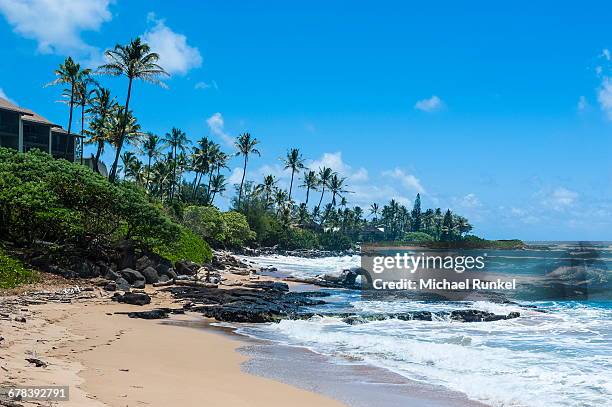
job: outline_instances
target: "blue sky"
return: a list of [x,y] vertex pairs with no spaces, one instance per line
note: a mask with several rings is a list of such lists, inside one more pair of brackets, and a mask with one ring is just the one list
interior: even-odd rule
[[[392,197],[409,204],[419,191],[426,206],[449,207],[471,219],[476,233],[492,238],[520,238],[530,240],[612,240],[612,76],[608,48],[612,49],[611,4],[593,1],[573,7],[557,2],[516,2],[504,5],[495,2],[428,2],[424,4],[385,1],[285,2],[207,1],[176,5],[163,1],[86,1],[0,0],[0,89],[1,94],[65,126],[67,109],[57,102],[60,89],[41,86],[53,79],[52,71],[68,54],[91,66],[101,62],[103,50],[140,34],[162,55],[162,64],[172,73],[167,90],[141,83],[135,85],[132,106],[144,129],[163,134],[174,126],[184,129],[193,141],[209,135],[232,152],[228,139],[247,130],[261,141],[262,158],[253,158],[246,178],[260,180],[263,174],[272,173],[288,184],[289,173],[281,170],[279,158],[291,147],[299,147],[312,166],[327,164],[349,178],[350,202],[366,207],[372,202],[384,203]],[[125,97],[125,80],[103,78],[122,102]],[[234,168],[231,179],[239,179],[240,172]],[[240,167],[239,159],[232,160],[232,168]]]

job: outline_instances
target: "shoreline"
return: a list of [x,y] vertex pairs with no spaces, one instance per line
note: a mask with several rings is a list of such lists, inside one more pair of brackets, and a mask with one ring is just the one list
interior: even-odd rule
[[[11,319],[0,320],[0,331],[5,339],[0,342],[1,388],[10,385],[70,385],[70,400],[60,405],[68,407],[122,407],[129,405],[166,406],[170,405],[201,406],[203,402],[211,406],[285,406],[289,399],[294,406],[361,407],[374,404],[383,407],[396,405],[399,400],[420,407],[472,407],[484,405],[469,400],[463,394],[408,380],[397,374],[367,364],[337,363],[330,358],[301,347],[288,346],[250,337],[236,331],[236,327],[219,326],[199,314],[189,313],[161,320],[145,320],[116,314],[117,312],[144,311],[160,307],[174,307],[178,303],[167,293],[157,290],[148,290],[153,300],[148,306],[140,307],[112,302],[102,290],[94,289],[84,298],[77,297],[70,303],[47,303],[18,309],[26,318],[26,323],[18,323]],[[30,364],[25,357],[35,357],[48,364],[44,369]],[[40,404],[21,401],[16,405],[35,406]],[[301,369],[291,369],[298,362]]]
[[[175,316],[162,322],[131,318],[113,313],[156,308],[173,304],[171,299],[157,291],[150,294],[155,299],[150,306],[140,307],[114,303],[105,298],[97,298],[65,304],[52,303],[29,306],[25,323],[18,323],[13,320],[0,320],[0,331],[4,338],[0,344],[2,352],[0,382],[4,388],[10,385],[70,385],[70,400],[60,405],[70,407],[118,407],[141,405],[166,407],[170,405],[200,406],[204,403],[210,406],[283,406],[291,399],[296,406],[340,407],[344,404],[324,396],[272,380],[243,372],[241,366],[248,358],[235,351],[242,343],[214,330],[188,329],[180,323],[202,323],[206,319],[196,315]],[[36,367],[25,361],[26,357],[35,357],[47,363],[47,367]],[[32,402],[19,401],[16,405],[31,406],[40,405]]]

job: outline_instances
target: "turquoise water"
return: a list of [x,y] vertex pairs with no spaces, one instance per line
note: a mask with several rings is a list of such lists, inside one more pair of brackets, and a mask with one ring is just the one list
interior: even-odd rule
[[[358,291],[331,290],[330,304],[317,310],[347,311],[362,314],[424,310],[437,311],[473,308],[503,314],[515,311],[522,313],[520,318],[486,323],[458,323],[442,317],[429,321],[403,321],[392,319],[355,325],[346,324],[340,318],[322,317],[242,328],[242,333],[291,345],[303,346],[319,353],[335,357],[338,361],[355,360],[393,371],[413,380],[425,382],[465,393],[469,398],[493,406],[612,406],[612,303],[609,290],[612,273],[612,253],[609,243],[594,244],[558,243],[546,248],[539,247],[520,251],[489,251],[487,267],[488,272],[542,278],[555,281],[555,290],[536,291],[531,287],[514,294],[518,303],[504,304],[486,301],[433,302],[404,300],[392,301],[365,300]],[[359,257],[308,259],[276,256],[252,259],[263,265],[275,265],[280,271],[304,277],[337,271],[347,267],[359,265]],[[571,285],[582,284],[580,293],[558,291],[557,281],[569,281]],[[558,297],[555,301],[537,297],[543,293],[550,297]],[[581,300],[563,298],[577,297]]]

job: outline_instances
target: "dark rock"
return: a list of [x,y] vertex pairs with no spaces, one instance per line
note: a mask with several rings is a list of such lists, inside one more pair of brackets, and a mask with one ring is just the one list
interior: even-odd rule
[[289,288],[287,284],[282,282],[268,281],[257,281],[255,282],[245,283],[244,286],[250,288],[254,288],[268,290],[289,291]]
[[48,366],[49,365],[45,362],[37,358],[26,358],[25,360],[32,364],[33,364],[37,367],[42,367],[44,368]]
[[118,287],[117,288],[117,283],[113,281],[111,281],[106,284],[103,289],[106,291],[116,291]]
[[145,255],[136,260],[135,267],[136,271],[142,271],[148,267],[152,267],[155,266],[155,263]]
[[26,323],[26,318],[24,317],[16,317],[13,319],[17,322],[24,323]]
[[200,266],[197,264],[193,262],[189,261],[177,261],[175,264],[175,271],[177,275],[195,275]]
[[131,289],[131,287],[128,281],[125,279],[121,277],[116,280],[116,289],[121,291],[125,291],[129,292]]
[[139,312],[131,312],[127,314],[130,318],[153,319],[161,319],[168,318],[168,312],[165,310],[161,309],[157,309],[155,310]]
[[519,317],[520,313],[516,312],[512,312],[507,315],[501,315],[479,310],[455,310],[450,313],[450,319],[454,321],[465,322],[490,322],[494,321],[511,319]]
[[130,268],[126,268],[122,270],[121,269],[120,275],[127,280],[130,284],[134,284],[137,281],[145,281],[145,277],[139,272]]
[[161,270],[159,267],[155,269],[158,271],[158,275],[161,276],[165,275],[166,276],[171,280],[176,278],[178,276],[177,275],[173,268],[165,268],[165,270],[162,266]]
[[160,275],[158,281],[159,282],[165,282],[170,281],[170,279],[167,275],[163,274],[165,275]]
[[151,302],[151,298],[145,293],[126,293],[122,295],[116,292],[111,299],[120,303],[124,303],[134,305],[138,305],[140,306],[148,304]]
[[156,283],[160,280],[159,279],[158,273],[156,269],[150,266],[149,266],[142,270],[141,273],[144,277],[147,284],[151,284]]
[[143,280],[137,280],[130,286],[135,289],[144,289],[145,287],[145,281]]

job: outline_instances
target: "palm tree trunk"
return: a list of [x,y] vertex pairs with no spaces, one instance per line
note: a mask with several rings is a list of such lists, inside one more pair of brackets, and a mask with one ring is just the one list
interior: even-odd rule
[[294,179],[295,169],[292,169],[292,172],[290,184],[289,196],[288,197],[289,201],[291,201],[292,189],[292,187]]
[[152,157],[150,154],[148,157],[147,171],[147,175],[146,180],[145,190],[148,191],[149,184],[150,180],[151,164],[151,161]]
[[238,209],[240,209],[240,206],[242,195],[243,186],[246,173],[246,171],[248,155],[245,154],[244,165],[243,169],[243,173],[240,185],[239,194],[238,205]]
[[115,182],[118,163],[125,136],[125,132],[126,128],[129,109],[129,105],[131,94],[132,84],[133,78],[129,78],[128,90],[127,95],[124,116],[121,133],[118,146],[116,148],[116,154],[109,177],[109,181]]
[[323,185],[321,196],[320,195],[320,200],[317,206],[317,208],[321,209],[320,208],[320,206],[322,202],[325,190],[325,186]]
[[176,183],[176,173],[177,163],[176,150],[176,146],[174,146],[173,149],[173,161],[174,159],[173,168],[173,173],[171,193],[170,199],[171,201],[174,199]]
[[307,187],[306,201],[305,202],[307,206],[309,199],[309,195],[310,187]]
[[100,174],[99,165],[100,156],[103,148],[104,143],[101,139],[100,141],[99,139],[96,154],[94,160],[94,170],[99,174]]
[[69,107],[69,114],[68,133],[67,140],[65,150],[65,155],[69,154],[68,153],[68,145],[69,145],[68,141],[70,137],[73,116],[74,98],[75,85],[76,84],[72,83],[71,88],[71,93]]
[[[81,166],[83,163],[83,157],[84,153],[83,148],[84,125],[84,113],[85,103],[86,102],[82,101],[81,106],[81,157],[80,162],[81,160]],[[84,100],[84,95],[83,98]]]
[[195,199],[197,190],[196,187],[197,182],[199,174],[200,173],[198,169],[197,171],[196,169],[195,174],[192,187],[192,199],[196,200]]

